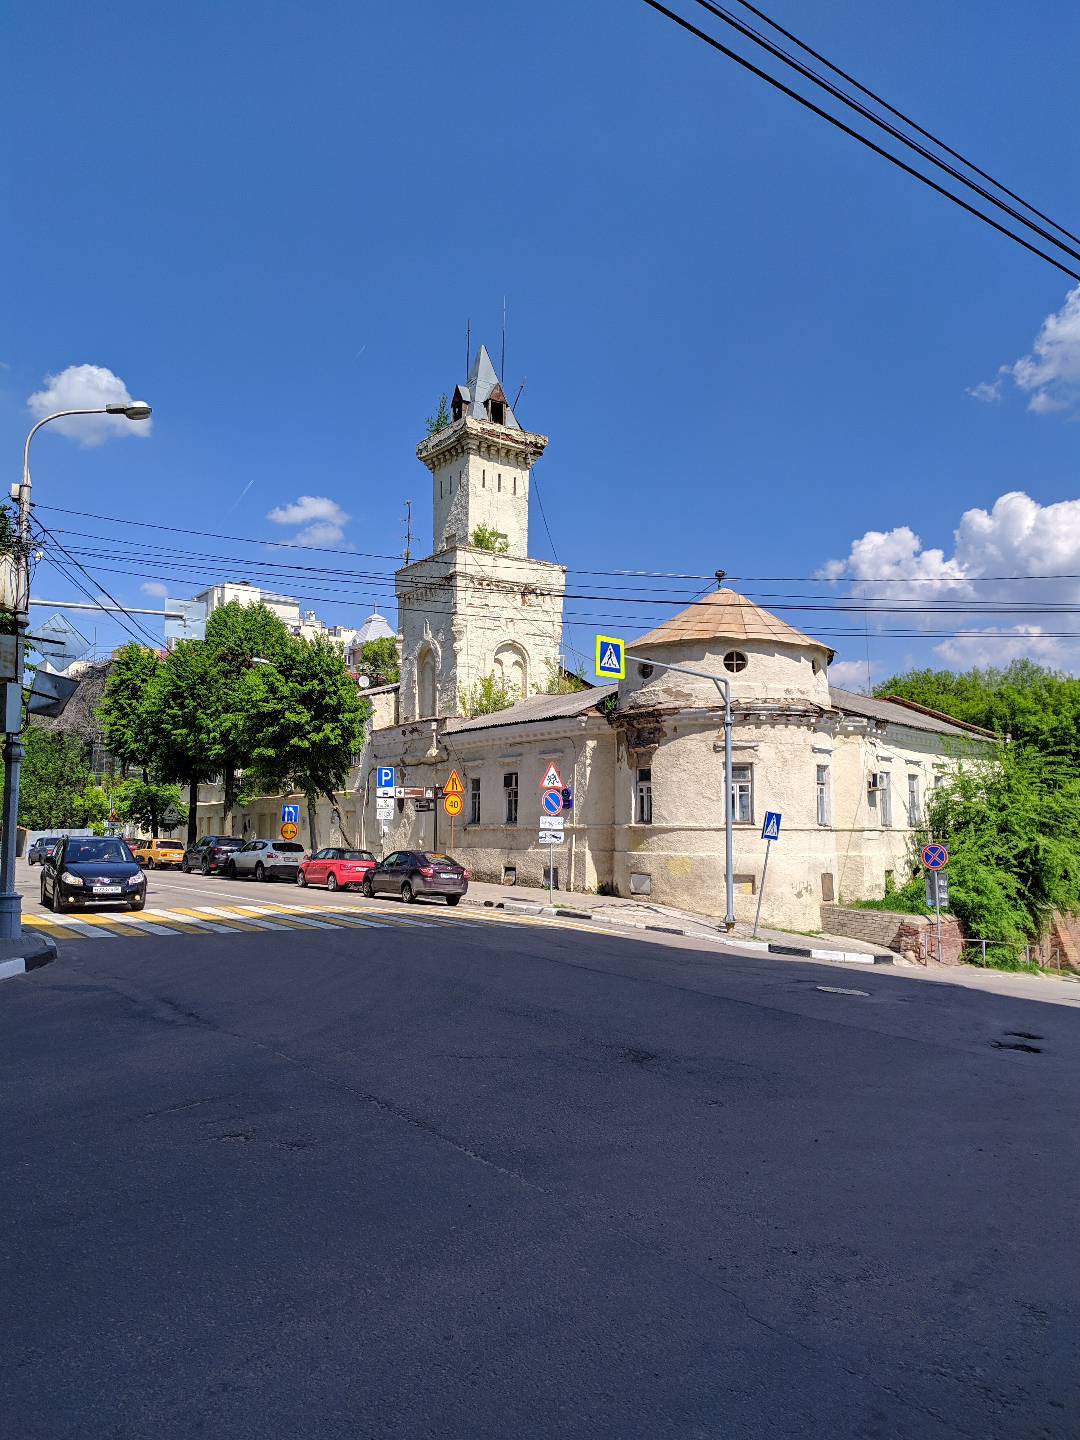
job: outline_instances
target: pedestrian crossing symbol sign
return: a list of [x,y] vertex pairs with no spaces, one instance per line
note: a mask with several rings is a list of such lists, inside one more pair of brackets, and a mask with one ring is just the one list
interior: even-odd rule
[[768,841],[777,840],[779,837],[782,817],[780,812],[766,812],[762,832],[762,838]]
[[596,635],[595,670],[600,679],[621,680],[625,678],[626,670],[625,641],[618,637]]

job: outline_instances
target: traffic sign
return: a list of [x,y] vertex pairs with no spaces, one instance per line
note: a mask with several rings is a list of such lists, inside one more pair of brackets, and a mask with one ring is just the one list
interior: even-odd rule
[[921,853],[922,862],[926,869],[933,871],[943,870],[949,863],[949,852],[943,844],[931,843],[923,847]]
[[595,668],[598,677],[605,679],[625,679],[626,663],[625,642],[621,638],[603,635],[596,635]]
[[457,793],[446,793],[443,799],[443,806],[447,816],[454,817],[461,813],[463,806],[463,800],[461,795]]
[[175,806],[169,805],[162,816],[162,823],[167,828],[173,828],[179,824],[181,818],[179,813]]
[[392,792],[395,786],[395,768],[387,766],[377,767],[376,781],[377,779],[377,792],[386,791]]
[[554,815],[542,814],[539,818],[539,827],[541,831],[557,831],[561,833],[564,828],[564,818],[562,814]]
[[539,833],[538,838],[538,843],[542,845],[559,845],[564,843],[564,833],[560,831],[552,831],[544,830]]
[[563,808],[563,802],[561,789],[550,789],[545,791],[542,798],[542,809],[549,816],[559,815]]
[[552,761],[547,764],[545,773],[540,785],[540,790],[550,790],[552,789],[561,791],[563,787],[563,783],[555,763]]
[[773,841],[779,838],[782,816],[780,812],[772,812],[766,811],[762,831],[762,838],[768,841]]
[[295,841],[299,832],[299,826],[294,822],[284,822],[280,827],[280,835],[282,839],[287,842]]
[[452,795],[459,796],[463,796],[465,788],[458,771],[454,769],[445,783],[442,788],[444,796],[448,796]]
[[393,819],[395,802],[392,796],[378,796],[376,802],[376,818],[380,821],[389,821]]
[[291,824],[298,825],[300,817],[300,808],[299,804],[282,804],[281,809],[281,825]]
[[926,905],[931,908],[948,908],[949,900],[949,881],[947,871],[929,871],[925,877]]

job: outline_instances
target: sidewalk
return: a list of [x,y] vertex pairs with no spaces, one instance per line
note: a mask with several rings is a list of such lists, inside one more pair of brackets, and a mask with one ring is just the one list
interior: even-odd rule
[[52,962],[57,956],[57,946],[52,939],[38,932],[24,929],[19,940],[0,940],[0,980],[11,978]]

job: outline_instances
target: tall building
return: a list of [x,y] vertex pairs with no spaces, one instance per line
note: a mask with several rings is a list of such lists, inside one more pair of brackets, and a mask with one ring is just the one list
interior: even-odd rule
[[417,456],[431,472],[433,489],[433,554],[395,572],[402,649],[401,721],[462,714],[462,696],[489,675],[508,684],[520,699],[541,689],[560,662],[565,568],[528,557],[531,470],[549,443],[546,436],[526,431],[519,424],[485,347],[481,345],[466,384],[454,388],[450,424],[418,445]]

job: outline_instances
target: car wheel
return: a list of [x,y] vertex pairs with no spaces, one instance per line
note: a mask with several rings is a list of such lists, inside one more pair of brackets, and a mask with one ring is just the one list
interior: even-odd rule
[[128,903],[128,909],[135,911],[141,911],[145,905],[145,891],[144,893],[131,899]]
[[153,856],[148,857],[145,863],[145,868],[152,871],[155,867],[155,862]]
[[326,886],[327,891],[332,893],[337,891],[339,888],[339,883],[335,874],[331,872],[328,876]]
[[445,897],[448,906],[457,906],[461,897],[458,895],[449,895]]
[[374,894],[372,885],[370,880],[365,879],[361,885],[361,891],[363,896],[368,899],[372,899]]
[[181,872],[185,874],[189,873],[186,857],[181,861],[180,868]]
[[234,862],[230,861],[226,868],[226,876],[228,880],[235,881],[237,877],[237,872]]
[[42,876],[40,891],[40,901],[42,908],[45,908],[47,904],[44,876]]
[[209,877],[210,873],[210,869],[208,860],[205,856],[201,863],[201,874],[205,877]]
[[64,900],[60,892],[58,884],[54,883],[51,905],[52,910],[56,913],[62,913],[69,908],[68,904]]
[[265,882],[266,878],[266,871],[261,861],[256,864],[254,875],[257,882]]
[[400,894],[402,901],[407,904],[415,903],[415,896],[409,880],[402,883]]
[[305,873],[302,869],[299,869],[296,878],[296,884],[301,888],[305,888],[308,882]]

